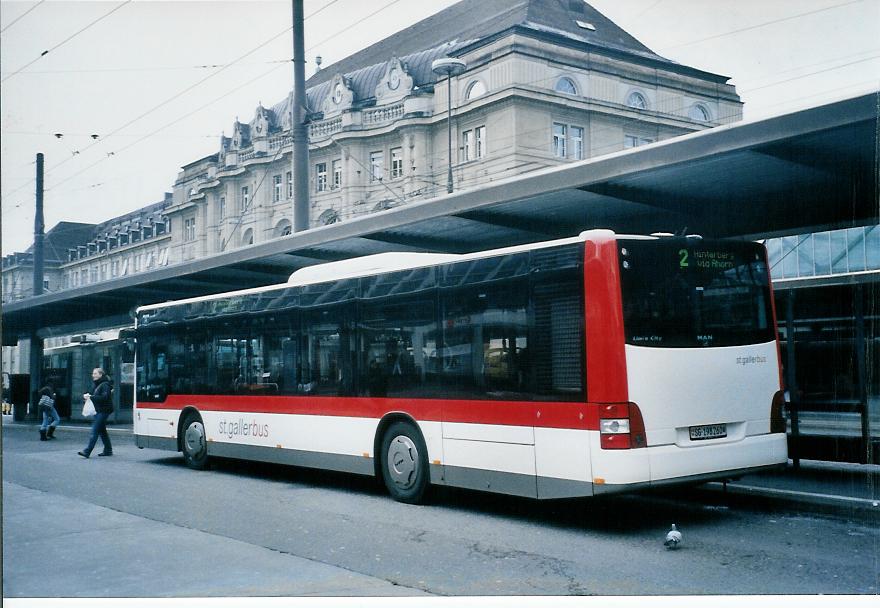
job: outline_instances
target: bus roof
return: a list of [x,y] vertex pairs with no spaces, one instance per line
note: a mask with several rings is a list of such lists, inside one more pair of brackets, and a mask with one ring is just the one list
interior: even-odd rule
[[144,311],[229,297],[260,293],[270,291],[343,279],[365,277],[387,272],[412,269],[457,261],[464,261],[486,257],[491,257],[585,241],[591,238],[632,238],[627,235],[617,235],[611,230],[595,229],[580,233],[578,236],[526,244],[465,254],[440,254],[397,252],[376,254],[310,266],[296,271],[292,274],[286,283],[214,294],[141,306],[136,309],[137,314]]

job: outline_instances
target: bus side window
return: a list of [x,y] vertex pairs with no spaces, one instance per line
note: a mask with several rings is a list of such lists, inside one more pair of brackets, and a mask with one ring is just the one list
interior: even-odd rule
[[368,396],[385,397],[424,396],[425,388],[437,367],[437,333],[433,292],[429,292],[425,297],[384,298],[375,304],[365,305],[361,308],[359,332],[362,340],[361,366],[365,373],[365,386]]
[[172,358],[169,354],[173,347],[170,343],[161,343],[154,337],[144,337],[139,342],[139,352],[138,357],[143,367],[142,377],[139,381],[138,400],[145,402],[162,402],[172,390],[171,362]]
[[481,284],[445,289],[441,292],[443,339],[443,352],[442,374],[446,384],[464,397],[477,397],[530,398],[528,334],[528,277],[523,276],[501,281],[488,280]]
[[416,268],[390,272],[361,278],[359,287],[361,302],[359,311],[358,334],[360,341],[360,353],[361,393],[374,397],[421,397],[438,396],[436,382],[439,368],[438,359],[436,304],[436,270],[432,268]]
[[267,317],[261,321],[260,327],[263,337],[263,368],[261,377],[259,381],[263,392],[271,393],[294,394],[296,386],[296,367],[295,362],[296,348],[296,337],[291,328],[291,315],[279,314]]
[[335,305],[302,313],[302,331],[300,361],[300,377],[296,392],[300,394],[331,395],[343,396],[354,394],[354,333],[351,327],[349,306]]

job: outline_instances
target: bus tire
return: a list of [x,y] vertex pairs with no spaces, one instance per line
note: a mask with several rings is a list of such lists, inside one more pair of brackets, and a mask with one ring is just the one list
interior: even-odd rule
[[181,437],[180,441],[185,463],[189,468],[200,470],[207,469],[208,465],[207,442],[206,432],[201,417],[196,413],[192,411],[185,419],[180,428]]
[[380,452],[382,477],[389,494],[397,501],[410,504],[419,504],[423,502],[429,486],[429,474],[427,452],[424,442],[418,430],[411,423],[399,421],[390,425],[383,435]]

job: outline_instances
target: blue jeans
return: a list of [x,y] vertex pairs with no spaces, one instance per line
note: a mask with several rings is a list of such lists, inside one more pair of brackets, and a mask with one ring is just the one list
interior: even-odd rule
[[54,428],[60,423],[60,417],[55,408],[51,406],[41,406],[40,408],[42,415],[42,423],[40,427],[40,431],[46,431],[49,427]]
[[85,455],[90,455],[96,444],[99,435],[104,445],[104,453],[112,453],[112,447],[109,435],[106,428],[106,423],[112,412],[98,412],[95,416],[92,427],[88,445],[84,451]]

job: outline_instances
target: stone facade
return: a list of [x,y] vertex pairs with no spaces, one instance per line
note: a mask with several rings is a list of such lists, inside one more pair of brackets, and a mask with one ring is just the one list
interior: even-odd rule
[[[743,106],[727,78],[677,65],[641,49],[609,48],[529,20],[463,43],[454,40],[377,63],[334,72],[334,65],[308,79],[310,225],[314,227],[444,195],[447,169],[447,86],[452,86],[453,174],[455,190],[475,187],[531,171],[588,158],[739,120]],[[270,108],[258,105],[249,123],[234,122],[231,137],[221,137],[219,152],[184,167],[174,186],[173,204],[166,213],[181,230],[172,234],[172,258],[188,260],[290,234],[292,213],[290,97]],[[431,61],[449,55],[466,62],[467,70],[450,82],[431,73]],[[569,18],[571,29],[581,29],[575,4],[568,15],[555,15],[556,21]]]

